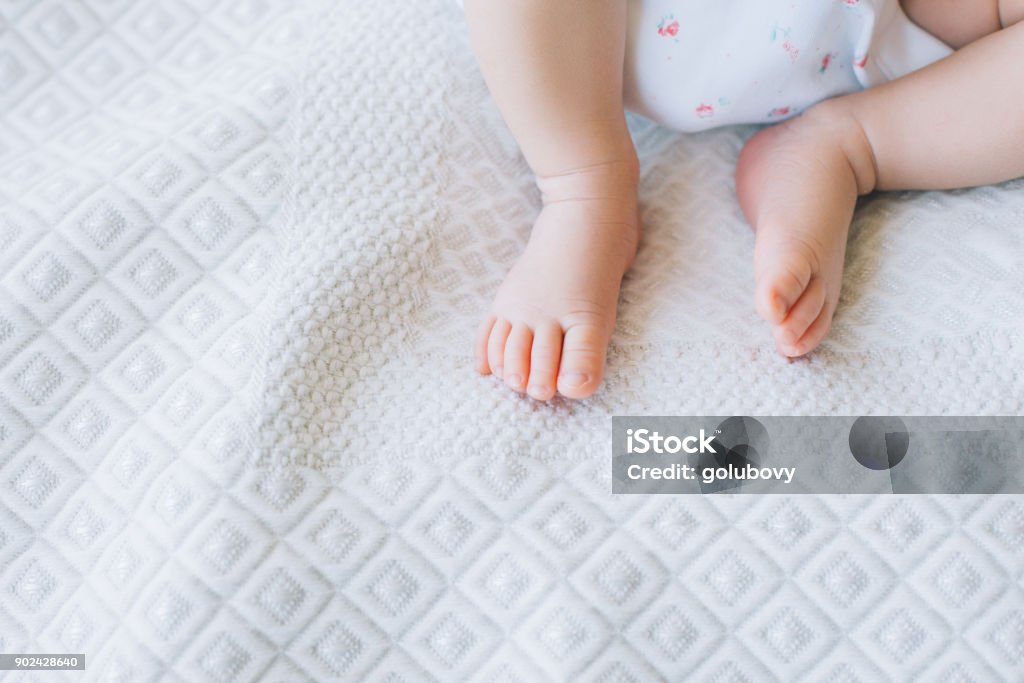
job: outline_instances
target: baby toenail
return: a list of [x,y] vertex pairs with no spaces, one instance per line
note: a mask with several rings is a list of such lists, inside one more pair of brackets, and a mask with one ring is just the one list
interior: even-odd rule
[[528,391],[530,395],[538,398],[547,396],[550,392],[547,386],[540,386],[534,385],[530,386]]
[[522,381],[522,376],[518,374],[512,374],[507,378],[507,382],[511,385],[517,387],[521,385]]
[[561,376],[562,381],[569,386],[581,386],[585,384],[589,381],[589,375],[582,373],[568,373]]

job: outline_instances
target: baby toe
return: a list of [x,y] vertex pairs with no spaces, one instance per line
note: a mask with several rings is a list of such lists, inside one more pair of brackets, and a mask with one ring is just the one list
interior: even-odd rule
[[592,394],[600,384],[603,374],[608,335],[605,330],[595,325],[584,324],[571,327],[565,332],[557,388],[560,393],[570,398],[583,398]]
[[534,331],[530,362],[530,370],[527,391],[531,397],[540,400],[549,400],[554,397],[556,391],[558,371],[563,343],[563,336],[561,327],[554,323],[545,323],[538,326]]
[[762,253],[760,258],[771,263],[758,272],[757,279],[755,303],[758,313],[769,322],[777,324],[783,321],[810,284],[812,273],[811,265],[806,259],[780,251],[765,249],[774,253]]
[[785,319],[774,328],[773,333],[780,348],[786,350],[792,350],[797,341],[801,339],[805,333],[818,317],[825,304],[825,289],[822,279],[817,277],[812,279],[807,288],[796,302],[790,309]]
[[508,336],[511,330],[511,324],[506,320],[499,318],[495,322],[491,330],[487,346],[487,359],[491,372],[497,376],[502,377],[504,357],[504,350]]
[[531,347],[533,340],[533,332],[528,326],[522,323],[518,323],[513,326],[505,344],[503,366],[503,378],[508,386],[517,391],[524,391],[526,384],[526,379],[529,375]]
[[834,306],[826,304],[817,317],[804,333],[800,339],[791,346],[783,349],[784,356],[795,357],[804,355],[815,349],[824,338],[829,330],[834,310]]
[[491,370],[488,361],[488,343],[491,331],[495,322],[495,316],[489,316],[481,322],[478,328],[474,343],[474,356],[477,371],[481,374],[490,374]]

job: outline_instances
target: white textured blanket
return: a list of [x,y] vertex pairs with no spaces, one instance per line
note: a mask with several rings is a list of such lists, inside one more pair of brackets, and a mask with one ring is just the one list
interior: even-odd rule
[[752,239],[735,206],[730,169],[747,130],[723,130],[686,138],[635,120],[643,163],[644,245],[625,285],[606,387],[588,402],[538,405],[471,371],[468,345],[479,315],[524,241],[539,198],[474,66],[458,9],[450,2],[23,1],[0,7],[0,652],[86,652],[86,680],[482,680],[931,680],[1012,681],[1024,679],[1024,503],[1018,497],[612,497],[608,459],[611,414],[1021,414],[1023,410],[1024,183],[959,192],[878,196],[863,203],[851,240],[844,297],[831,338],[814,357],[794,362],[778,359],[750,304]]
[[539,204],[529,174],[478,76],[458,11],[442,6],[375,8],[356,18],[343,10],[315,50],[306,75],[312,98],[300,108],[298,185],[271,358],[271,402],[264,434],[272,452],[341,460],[378,453],[547,453],[556,458],[607,452],[611,414],[800,414],[804,413],[1019,414],[1024,407],[1024,378],[1019,371],[1024,320],[1024,235],[1021,229],[1022,182],[958,193],[878,196],[865,202],[852,233],[842,304],[827,344],[811,358],[789,363],[774,353],[769,333],[753,311],[752,238],[733,197],[732,166],[748,130],[728,129],[690,137],[634,122],[643,165],[644,243],[625,284],[606,386],[592,401],[545,406],[510,394],[498,380],[478,378],[468,360],[471,337],[496,287],[523,245]]

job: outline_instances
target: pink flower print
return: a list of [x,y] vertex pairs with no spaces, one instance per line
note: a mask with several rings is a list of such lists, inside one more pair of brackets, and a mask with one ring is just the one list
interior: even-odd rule
[[868,60],[868,56],[866,53],[864,56],[854,62],[854,66],[862,69],[865,67]]
[[714,109],[713,105],[706,103],[701,102],[695,109],[696,115],[700,118],[709,118],[714,116]]
[[776,108],[770,111],[767,116],[769,118],[775,118],[782,117],[786,116],[790,114],[792,110],[790,106],[785,106]]
[[859,4],[860,0],[843,0],[844,4],[851,7]]
[[795,63],[799,56],[800,50],[790,41],[786,40],[782,46],[785,52],[789,55],[791,63]]
[[822,58],[821,63],[819,69],[819,73],[824,74],[829,67],[833,59],[835,59],[838,55],[835,53],[828,53]]
[[792,31],[791,27],[784,27],[776,24],[771,28],[770,41],[775,44],[780,38],[784,39],[782,46],[783,50],[789,55],[791,62],[795,63],[799,55],[799,50],[792,42],[789,37]]
[[673,15],[671,14],[662,17],[657,27],[658,34],[663,37],[668,37],[673,39],[677,43],[679,42],[678,35],[680,28],[679,22],[675,20]]

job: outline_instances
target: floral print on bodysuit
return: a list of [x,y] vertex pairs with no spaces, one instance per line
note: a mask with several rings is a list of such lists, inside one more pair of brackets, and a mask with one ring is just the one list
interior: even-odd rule
[[679,42],[678,35],[680,27],[679,21],[675,19],[673,14],[669,14],[661,18],[661,19],[657,26],[657,32],[659,36],[671,38],[677,43]]

